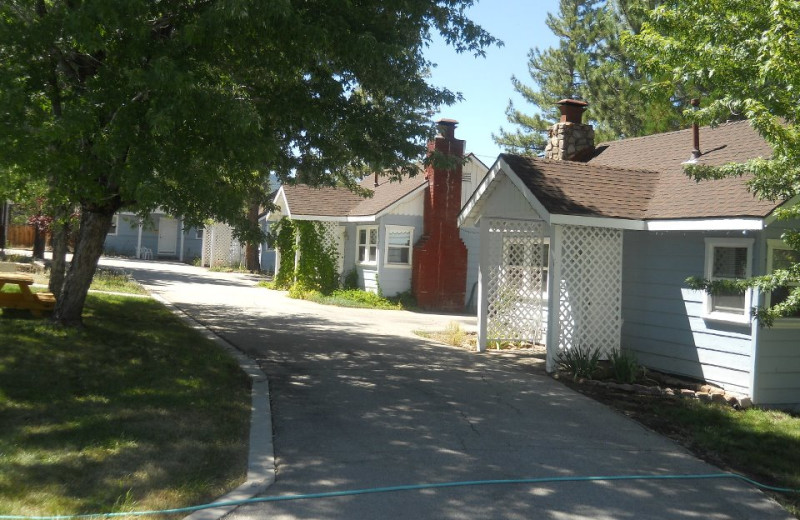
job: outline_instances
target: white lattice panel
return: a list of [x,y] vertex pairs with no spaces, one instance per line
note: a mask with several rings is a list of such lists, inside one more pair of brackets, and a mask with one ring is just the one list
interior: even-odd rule
[[318,224],[322,226],[323,232],[322,234],[323,244],[326,250],[334,251],[337,257],[337,271],[341,274],[343,270],[344,254],[344,243],[343,228],[338,222],[326,221],[318,221]]
[[544,222],[503,219],[492,219],[489,223],[489,243],[481,247],[488,247],[489,257],[487,288],[487,341],[519,341],[535,343],[541,342],[543,333],[544,280],[546,276]]
[[559,334],[557,344],[559,350],[580,346],[600,349],[606,354],[619,348],[621,331],[622,231],[603,228],[571,226],[563,226],[560,243],[561,256],[558,308]]
[[225,224],[221,223],[215,223],[204,228],[204,245],[202,261],[202,265],[211,267],[212,266],[230,265],[232,262],[232,257],[235,252],[232,247],[234,244],[232,228]]

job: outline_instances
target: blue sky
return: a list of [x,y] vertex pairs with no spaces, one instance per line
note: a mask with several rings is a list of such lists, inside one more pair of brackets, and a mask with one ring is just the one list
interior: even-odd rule
[[431,84],[462,93],[464,101],[442,109],[434,119],[449,118],[459,121],[455,136],[466,141],[466,151],[474,153],[489,167],[501,151],[490,136],[502,127],[510,130],[514,127],[508,123],[505,114],[509,99],[514,100],[516,106],[530,113],[536,108],[524,102],[511,86],[511,76],[515,75],[526,84],[532,84],[527,68],[529,50],[534,47],[543,49],[557,44],[557,40],[545,23],[547,12],[557,13],[558,0],[484,0],[479,2],[468,11],[470,18],[506,44],[501,48],[494,47],[487,49],[485,58],[476,58],[468,54],[460,55],[439,40],[428,49],[427,57],[438,65],[432,72]]

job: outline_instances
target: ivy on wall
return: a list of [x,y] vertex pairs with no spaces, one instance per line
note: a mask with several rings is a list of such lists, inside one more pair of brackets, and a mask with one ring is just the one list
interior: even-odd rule
[[[325,229],[320,222],[310,221],[294,221],[284,216],[277,224],[274,232],[275,246],[280,252],[280,259],[279,270],[275,279],[275,284],[277,288],[287,289],[296,284],[305,289],[312,289],[328,295],[339,287],[339,274],[336,269],[337,259],[337,251],[324,240]],[[296,266],[295,259],[298,247],[300,255]]]
[[279,263],[274,281],[275,287],[279,289],[287,289],[294,284],[295,278],[295,259],[296,245],[294,221],[284,216],[273,228],[272,233],[275,249],[279,250]]

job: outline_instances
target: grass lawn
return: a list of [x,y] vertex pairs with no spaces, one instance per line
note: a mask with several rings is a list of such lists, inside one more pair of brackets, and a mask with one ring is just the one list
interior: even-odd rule
[[0,514],[33,515],[74,514],[178,507],[208,502],[243,481],[246,471],[250,403],[248,379],[225,353],[183,324],[159,303],[148,299],[89,294],[83,330],[52,328],[46,320],[0,316]]
[[132,278],[130,274],[119,269],[102,267],[98,267],[93,278],[90,290],[94,290],[110,292],[117,292],[135,294],[147,294],[146,290]]

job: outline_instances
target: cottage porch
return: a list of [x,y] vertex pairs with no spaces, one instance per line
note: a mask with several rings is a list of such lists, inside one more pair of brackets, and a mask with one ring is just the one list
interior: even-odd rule
[[622,250],[622,230],[574,225],[548,224],[544,220],[483,217],[480,226],[482,243],[479,275],[478,350],[482,351],[495,342],[527,342],[547,345],[547,371],[554,371],[559,352],[578,346],[599,349],[606,355],[619,348],[621,335]]

